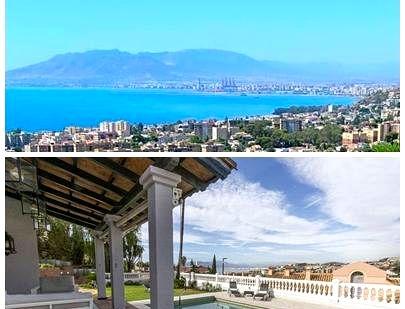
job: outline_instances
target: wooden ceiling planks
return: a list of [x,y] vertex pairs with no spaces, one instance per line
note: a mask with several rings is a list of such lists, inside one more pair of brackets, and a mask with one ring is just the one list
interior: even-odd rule
[[[39,158],[26,158],[26,160],[34,163],[37,167],[40,193],[50,210],[50,214],[63,219],[89,227],[96,229],[105,228],[102,219],[105,214],[117,214],[124,215],[138,205],[144,203],[146,199],[146,194],[139,182],[140,175],[152,164],[158,167],[163,168],[178,174],[182,177],[179,187],[183,192],[183,196],[188,196],[195,192],[205,189],[209,183],[217,180],[236,167],[235,161],[227,158],[213,158],[203,161],[196,158],[91,158],[59,158],[41,157]],[[147,218],[147,208],[124,224],[128,227],[145,222]]]

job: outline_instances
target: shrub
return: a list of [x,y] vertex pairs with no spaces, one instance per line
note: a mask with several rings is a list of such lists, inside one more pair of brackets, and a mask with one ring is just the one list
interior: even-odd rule
[[174,288],[176,289],[180,289],[185,288],[186,284],[186,279],[183,277],[179,277],[181,278],[175,278],[174,281]]
[[129,280],[124,283],[126,285],[141,286],[142,284],[143,283],[139,281],[135,281]]
[[222,288],[221,287],[217,285],[218,286],[213,286],[211,283],[207,282],[206,282],[202,284],[202,288],[201,289],[208,292],[215,292],[222,291]]
[[96,274],[93,272],[89,273],[86,275],[86,280],[87,282],[96,281]]
[[88,282],[80,285],[82,288],[93,289],[97,288],[97,285],[95,281],[90,281],[92,282]]
[[190,281],[189,284],[189,288],[196,289],[197,287],[197,281],[193,280],[195,281]]
[[42,263],[44,264],[40,264],[40,269],[55,268],[57,268],[53,265],[48,263]]

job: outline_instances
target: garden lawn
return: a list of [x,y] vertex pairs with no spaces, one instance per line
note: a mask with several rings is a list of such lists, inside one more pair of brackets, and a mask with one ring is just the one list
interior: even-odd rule
[[[125,297],[126,301],[134,301],[138,300],[149,299],[150,295],[148,291],[146,290],[144,286],[130,285],[125,285]],[[184,292],[184,289],[174,289],[174,294],[175,296],[184,295],[197,294],[201,293],[205,293],[206,292],[198,290],[192,289],[186,289]],[[111,287],[107,287],[106,290],[107,296],[111,296]]]

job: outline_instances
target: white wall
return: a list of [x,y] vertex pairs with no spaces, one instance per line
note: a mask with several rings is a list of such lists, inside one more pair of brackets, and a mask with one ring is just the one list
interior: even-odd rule
[[5,231],[11,235],[14,239],[17,253],[9,255],[5,257],[5,280],[6,290],[8,294],[23,294],[30,293],[31,289],[39,286],[39,260],[37,244],[37,237],[36,232],[33,227],[33,221],[29,215],[22,215],[22,213],[20,201],[7,197],[5,198]]

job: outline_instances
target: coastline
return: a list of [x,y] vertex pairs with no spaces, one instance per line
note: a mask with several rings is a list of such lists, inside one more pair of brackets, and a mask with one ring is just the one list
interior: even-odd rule
[[[183,89],[96,88],[48,88],[15,87],[6,89],[6,131],[9,132],[19,128],[26,132],[36,133],[61,131],[68,126],[72,126],[90,128],[97,127],[99,123],[103,121],[126,120],[132,123],[142,123],[146,125],[165,125],[181,121],[193,120],[200,121],[211,119],[217,120],[271,116],[277,108],[296,106],[324,106],[329,104],[349,106],[356,103],[361,97],[353,96],[314,94],[272,93],[250,94],[244,97],[239,93],[224,93],[200,92],[193,90]],[[41,111],[31,110],[39,115],[37,119],[53,118],[58,112],[64,115],[63,124],[60,123],[62,117],[54,118],[55,122],[45,120],[42,128],[31,128],[12,124],[17,116],[30,118],[32,114],[26,115],[20,111],[32,107],[31,102],[37,101],[37,107]],[[32,92],[41,94],[41,100],[28,96],[27,100],[20,99],[19,108],[10,105],[10,91],[17,91],[23,94]],[[79,98],[83,103],[69,101],[65,96],[70,94],[80,94]],[[42,91],[47,95],[55,91],[59,96],[48,98],[44,97]],[[108,100],[103,98],[93,99],[93,94],[109,96]],[[120,98],[126,94],[132,94],[141,98]],[[69,120],[74,112],[78,114],[78,121]],[[98,117],[94,114],[104,110],[107,115]],[[199,98],[209,98],[209,102],[199,100]],[[187,115],[184,115],[184,108],[188,108]],[[197,102],[189,102],[188,98],[192,98]],[[42,99],[50,101],[44,105]],[[113,102],[107,101],[110,99],[118,99]],[[153,121],[161,116],[162,120]],[[276,100],[281,102],[272,102],[272,98]],[[284,99],[291,102],[285,104]],[[66,102],[58,103],[58,99]],[[28,119],[22,123],[30,123]],[[82,95],[90,97],[83,99]],[[112,113],[107,113],[109,108]],[[88,115],[91,119],[85,119]],[[7,120],[14,117],[12,121]],[[221,101],[222,97],[226,101]],[[168,99],[167,103],[163,99]],[[101,103],[96,102],[101,99]]]

